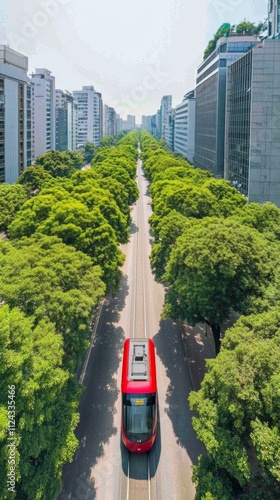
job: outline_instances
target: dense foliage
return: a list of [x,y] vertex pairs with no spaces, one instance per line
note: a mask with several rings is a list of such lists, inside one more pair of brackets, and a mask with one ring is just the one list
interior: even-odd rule
[[[208,453],[207,459],[201,460],[195,470],[194,478],[198,484],[197,498],[241,498],[247,500],[278,499],[280,495],[280,426],[279,422],[280,400],[280,368],[279,364],[280,348],[280,313],[278,308],[258,315],[243,317],[227,332],[223,342],[223,347],[216,360],[207,360],[208,372],[204,378],[201,389],[196,393],[190,393],[191,408],[198,414],[193,420],[194,427],[200,440],[204,443]],[[218,487],[221,491],[217,497]]]
[[8,226],[12,221],[17,213],[20,209],[26,200],[27,196],[23,187],[18,185],[12,185],[4,183],[0,185],[0,231],[5,232]]
[[[76,372],[89,344],[92,318],[104,293],[117,291],[120,277],[120,267],[125,259],[117,244],[127,242],[130,219],[130,204],[137,199],[138,191],[135,179],[138,137],[135,132],[102,143],[99,153],[89,146],[85,149],[88,154],[97,154],[91,169],[81,170],[84,160],[82,153],[52,151],[37,159],[34,166],[27,168],[14,186],[2,185],[0,194],[1,206],[1,228],[9,236],[0,242],[0,462],[1,469],[0,499],[16,498],[30,500],[48,500],[58,496],[61,485],[62,464],[71,460],[78,443],[74,433],[79,417],[77,410],[81,388],[76,380]],[[11,496],[7,490],[6,475],[8,471],[8,422],[7,403],[9,385],[15,386],[16,396],[16,495]]]
[[[153,212],[150,221],[154,242],[150,259],[153,273],[169,287],[163,316],[185,320],[192,325],[202,320],[212,326],[218,357],[207,362],[208,371],[199,391],[191,393],[190,400],[191,407],[196,413],[193,424],[199,438],[204,444],[209,454],[200,457],[193,476],[196,487],[196,500],[247,500],[278,499],[280,495],[280,431],[279,418],[280,404],[279,337],[280,299],[280,210],[270,202],[264,204],[250,203],[224,180],[215,180],[209,171],[196,170],[183,159],[168,152],[146,132],[141,132],[140,140],[145,173],[151,182],[150,188]],[[233,311],[239,313],[240,318],[221,341],[220,334],[221,324],[231,317]]]

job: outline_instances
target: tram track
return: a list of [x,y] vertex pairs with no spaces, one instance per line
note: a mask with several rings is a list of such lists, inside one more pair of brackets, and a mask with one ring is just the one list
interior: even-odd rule
[[151,500],[151,476],[150,453],[148,452],[144,453],[140,455],[129,452],[128,463],[127,481],[126,500]]
[[[142,162],[138,159],[137,166],[137,177],[140,194],[134,215],[134,224],[137,232],[135,236],[134,261],[133,268],[133,295],[131,305],[131,330],[128,335],[135,338],[149,338],[147,323],[147,300],[146,289],[147,283],[146,281],[145,246],[143,230],[144,224],[144,214],[142,184]],[[155,487],[155,483],[151,484],[154,475],[151,470],[151,461],[150,452],[140,453],[132,453],[125,449],[126,457],[126,471],[122,483],[122,487],[121,500],[150,500],[157,497],[151,493]]]

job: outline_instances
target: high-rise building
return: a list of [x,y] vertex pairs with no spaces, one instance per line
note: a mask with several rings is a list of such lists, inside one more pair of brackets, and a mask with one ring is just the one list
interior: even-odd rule
[[258,39],[253,35],[233,35],[228,37],[221,37],[218,41],[215,49],[200,65],[197,70],[196,89],[195,122],[195,150],[194,163],[196,167],[210,169],[216,177],[220,178],[224,176],[224,151],[225,117],[226,75],[227,64],[238,59],[256,45]]
[[152,131],[152,116],[150,115],[142,115],[141,127],[145,130],[151,133]]
[[159,139],[161,138],[161,109],[159,109],[156,114],[155,117],[155,124],[156,132],[155,136]]
[[0,45],[0,182],[14,183],[27,166],[30,166],[34,157],[34,151],[32,117],[32,85],[27,75],[28,67],[28,58],[20,53],[4,45]]
[[269,0],[268,3],[268,37],[276,38],[280,38],[280,0]]
[[94,125],[93,142],[95,147],[98,147],[103,136],[103,107],[102,94],[100,93],[95,91],[94,94]]
[[110,107],[105,104],[103,109],[104,109],[103,115],[104,117],[104,121],[103,123],[104,127],[103,132],[104,130],[104,136],[112,136],[116,134],[117,132],[117,116],[116,112],[114,108]]
[[77,103],[78,115],[78,148],[83,147],[88,142],[92,142],[97,147],[98,147],[103,136],[103,105],[101,93],[95,91],[93,85],[88,86],[83,86],[81,90],[72,91],[74,99]]
[[73,91],[73,95],[74,99],[77,103],[77,109],[78,113],[77,117],[78,121],[77,146],[79,148],[84,147],[87,142],[94,143],[94,88],[91,84],[90,86],[83,86],[81,90]]
[[229,65],[228,71],[226,116],[225,153],[225,178],[251,201],[262,203],[270,201],[280,207],[280,100],[280,39],[265,39],[243,57]]
[[161,130],[160,137],[165,140],[166,140],[166,131],[168,119],[168,114],[172,107],[172,96],[170,95],[166,95],[162,97],[161,102],[160,114],[161,118]]
[[165,137],[166,142],[171,150],[172,151],[174,151],[174,133],[175,113],[175,109],[171,108],[168,114],[167,120],[166,131],[166,139]]
[[77,144],[77,103],[75,103],[73,96],[70,92],[57,89],[56,90],[56,149],[60,151],[72,150],[75,151]]
[[116,133],[118,133],[123,130],[124,130],[123,121],[123,120],[118,113],[117,115],[116,113]]
[[35,140],[35,158],[47,152],[55,149],[56,143],[55,125],[56,121],[55,114],[55,78],[48,69],[43,68],[35,69],[35,73],[32,76],[32,81],[34,85],[34,128],[35,132],[34,136]]
[[136,128],[136,117],[133,115],[127,115],[127,120],[128,130],[132,130]]
[[194,151],[195,123],[195,91],[193,90],[184,95],[183,102],[176,106],[175,111],[174,138],[174,152],[180,153],[185,157],[191,162],[193,162]]

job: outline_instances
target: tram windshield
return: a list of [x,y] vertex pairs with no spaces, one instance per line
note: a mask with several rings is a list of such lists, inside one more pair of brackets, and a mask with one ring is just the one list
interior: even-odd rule
[[156,399],[155,394],[123,394],[123,413],[124,431],[128,439],[133,442],[140,443],[147,441],[152,437],[154,428],[155,412],[155,403]]

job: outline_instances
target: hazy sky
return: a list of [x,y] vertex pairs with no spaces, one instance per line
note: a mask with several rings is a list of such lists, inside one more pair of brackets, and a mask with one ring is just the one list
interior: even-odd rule
[[172,94],[174,106],[181,102],[183,95],[195,86],[196,68],[202,60],[204,50],[209,40],[223,22],[238,23],[245,18],[256,22],[267,17],[267,0],[139,0],[62,0],[0,0],[0,22],[1,26],[0,43],[9,43],[10,47],[23,53],[29,58],[29,73],[40,67],[48,68],[56,78],[56,88],[72,91],[79,89],[84,85],[94,85],[95,89],[102,93],[104,102],[113,107],[123,116],[128,113],[135,114],[139,123],[143,114],[154,114],[159,107],[162,95]]

